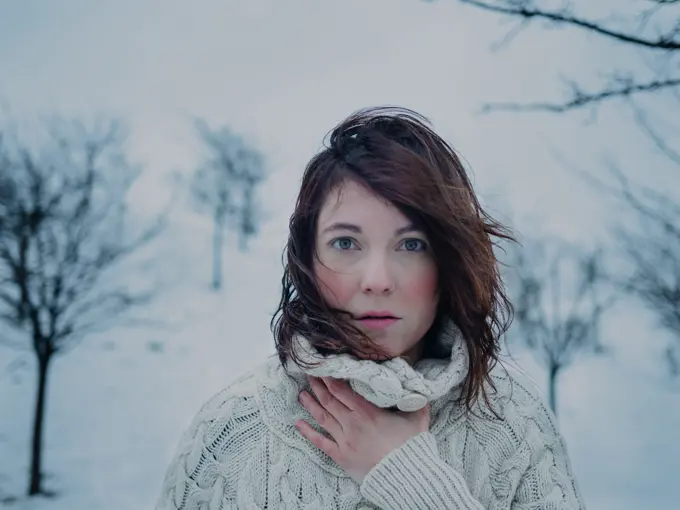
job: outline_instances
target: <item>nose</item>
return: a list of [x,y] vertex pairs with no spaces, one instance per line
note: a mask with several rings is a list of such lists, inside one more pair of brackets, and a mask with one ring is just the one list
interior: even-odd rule
[[396,282],[394,275],[389,266],[388,260],[382,255],[375,254],[367,258],[362,277],[362,292],[376,294],[388,294],[394,291]]

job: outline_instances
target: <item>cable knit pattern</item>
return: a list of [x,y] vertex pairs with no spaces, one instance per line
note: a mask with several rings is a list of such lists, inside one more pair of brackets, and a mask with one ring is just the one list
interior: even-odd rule
[[[466,413],[456,401],[459,386],[465,375],[466,355],[457,327],[448,326],[439,340],[451,348],[450,360],[423,360],[412,367],[398,359],[377,363],[345,355],[322,357],[303,339],[296,339],[305,356],[322,361],[319,367],[306,371],[290,366],[283,368],[276,358],[269,360],[216,395],[203,406],[185,433],[168,468],[156,510],[308,509],[356,509],[411,510],[415,509],[584,510],[561,434],[556,430],[554,418],[533,387],[498,367],[492,375],[497,390],[488,396],[497,418],[480,399],[473,413]],[[349,478],[335,462],[299,434],[294,426],[296,419],[305,419],[321,430],[297,399],[299,392],[308,386],[305,373],[347,379],[354,389],[376,405],[389,408],[417,394],[432,403],[430,431],[415,436],[385,457],[358,485]]]
[[304,369],[291,362],[287,367],[288,373],[294,376],[300,374],[321,377],[330,377],[347,380],[355,391],[377,406],[385,408],[396,406],[408,395],[422,395],[429,401],[433,401],[457,390],[467,374],[467,352],[459,329],[452,323],[448,323],[440,335],[439,341],[451,354],[450,359],[423,359],[413,367],[400,357],[378,363],[368,360],[361,360],[348,354],[325,356],[320,355],[304,337],[296,337],[294,344],[298,357],[307,364],[315,363],[319,366]]

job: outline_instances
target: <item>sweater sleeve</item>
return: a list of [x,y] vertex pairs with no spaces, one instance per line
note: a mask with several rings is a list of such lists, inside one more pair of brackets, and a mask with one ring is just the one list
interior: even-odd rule
[[239,460],[234,447],[234,437],[253,431],[240,429],[255,421],[247,418],[256,412],[254,405],[251,400],[241,397],[236,397],[225,391],[210,399],[201,409],[183,435],[165,474],[160,495],[155,505],[155,510],[236,510],[236,485],[240,469]]
[[[440,457],[435,436],[429,431],[415,436],[385,457],[364,479],[361,486],[362,496],[384,510],[433,509],[481,510],[485,508],[471,493],[462,474],[448,464]],[[537,412],[523,421],[524,439],[513,456],[505,460],[504,465],[513,469],[495,475],[500,485],[509,488],[509,492],[495,495],[501,498],[500,508],[512,510],[581,510],[585,508],[574,478],[563,440],[555,427],[551,415],[542,405]]]
[[361,485],[362,496],[383,510],[438,509],[484,510],[483,506],[472,496],[462,475],[440,458],[434,435],[428,431],[417,435],[389,454],[367,474]]

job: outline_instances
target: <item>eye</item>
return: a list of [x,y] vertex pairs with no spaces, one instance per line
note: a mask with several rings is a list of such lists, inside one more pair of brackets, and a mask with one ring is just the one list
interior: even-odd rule
[[406,251],[417,252],[424,251],[427,246],[423,240],[415,238],[406,239],[402,242],[402,246]]
[[338,238],[331,241],[331,246],[337,249],[342,251],[346,251],[356,249],[355,243],[353,239],[346,237],[341,237],[343,238]]

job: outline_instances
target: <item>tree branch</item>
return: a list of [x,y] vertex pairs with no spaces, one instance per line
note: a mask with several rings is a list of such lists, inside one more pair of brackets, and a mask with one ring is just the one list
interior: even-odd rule
[[[515,268],[516,283],[512,286],[516,321],[526,345],[536,353],[547,366],[561,368],[569,366],[577,354],[584,352],[600,353],[604,350],[599,341],[597,331],[600,317],[615,301],[614,295],[606,300],[597,299],[596,290],[604,281],[600,278],[599,250],[585,256],[561,242],[549,242],[552,249],[548,250],[548,242],[544,240],[539,242],[533,241],[529,249],[517,250]],[[574,264],[580,283],[566,302],[563,298],[567,297],[561,285],[572,280],[564,278],[560,266],[562,261]],[[592,303],[586,302],[586,297],[592,297]]]
[[[647,218],[662,226],[667,236],[670,234],[680,240],[680,224],[677,219],[680,219],[680,206],[666,196],[647,187],[641,187],[640,193],[647,196],[647,201],[653,203],[654,207],[647,205],[633,193],[628,180],[620,170],[615,167],[610,165],[610,171],[618,178],[620,183],[619,198],[623,199],[630,207],[640,215],[640,218]],[[670,213],[671,213],[678,218],[673,218]]]
[[135,294],[104,280],[106,274],[154,239],[165,225],[165,215],[146,230],[128,240],[117,231],[125,215],[126,194],[139,172],[126,159],[119,122],[113,121],[87,131],[80,123],[54,123],[48,127],[50,142],[36,153],[16,139],[14,146],[8,146],[0,131],[0,182],[6,198],[0,206],[0,305],[3,313],[0,320],[27,331],[37,356],[55,353],[68,340],[82,332],[81,324],[85,322],[108,324],[122,320],[121,313],[149,301],[151,294]]
[[[633,34],[608,28],[604,26],[601,22],[583,19],[570,14],[566,8],[561,11],[548,11],[530,7],[530,2],[506,2],[502,4],[493,4],[479,0],[459,0],[461,3],[508,16],[530,19],[542,19],[558,25],[566,25],[576,27],[608,38],[654,50],[680,50],[680,41],[675,40],[671,35],[662,35],[655,39],[649,39],[637,36]],[[676,0],[668,1],[661,0],[656,3],[667,4],[676,3]]]
[[572,93],[572,99],[563,103],[530,103],[526,104],[510,103],[492,103],[485,105],[482,109],[484,113],[494,110],[499,110],[515,112],[525,111],[545,111],[555,113],[562,113],[608,100],[629,97],[639,94],[657,92],[664,89],[671,89],[680,86],[680,78],[663,80],[655,80],[645,83],[638,83],[628,80],[622,86],[609,88],[598,92],[584,92],[575,84],[571,83]]
[[671,147],[659,133],[650,123],[646,114],[640,108],[635,105],[633,101],[630,101],[636,122],[641,129],[652,141],[659,151],[675,164],[680,166],[680,153]]

